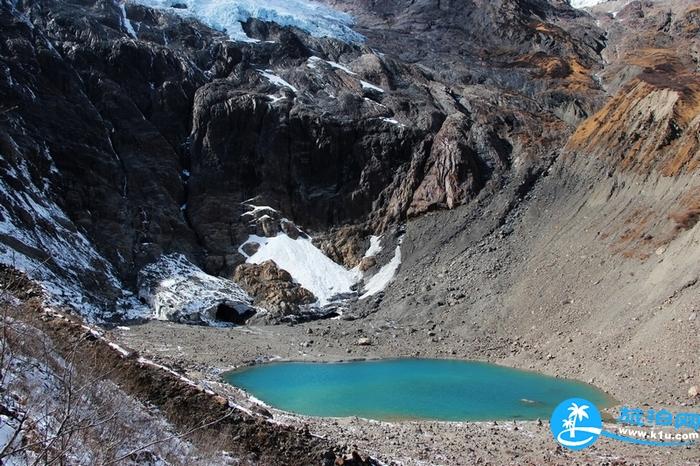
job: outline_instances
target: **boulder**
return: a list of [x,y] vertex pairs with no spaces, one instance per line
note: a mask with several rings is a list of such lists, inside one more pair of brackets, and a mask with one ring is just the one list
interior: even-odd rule
[[282,219],[280,223],[281,230],[289,237],[296,240],[298,238],[303,234],[296,225],[290,221],[286,219]]
[[373,256],[368,256],[370,257],[365,257],[361,259],[359,264],[358,266],[360,271],[365,272],[373,267],[377,264],[377,259]]
[[355,267],[361,260],[367,247],[365,238],[367,234],[364,228],[354,225],[350,225],[332,230],[327,234],[314,239],[314,244],[330,258],[337,263],[342,264],[349,268]]
[[241,264],[236,268],[233,278],[237,283],[253,296],[256,304],[265,308],[271,312],[274,319],[298,313],[300,306],[313,304],[317,300],[312,293],[294,281],[288,272],[279,268],[273,261],[267,261],[260,264]]
[[251,256],[255,254],[259,249],[260,248],[260,244],[255,242],[247,242],[242,246],[242,250],[246,255]]

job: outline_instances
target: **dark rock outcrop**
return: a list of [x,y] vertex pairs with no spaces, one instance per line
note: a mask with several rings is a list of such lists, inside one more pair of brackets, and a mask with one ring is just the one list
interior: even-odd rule
[[[320,233],[354,224],[358,231],[337,235],[323,247],[337,261],[353,267],[361,259],[364,241],[357,232],[381,232],[413,215],[437,208],[453,208],[509,184],[517,186],[548,165],[550,155],[597,102],[601,91],[589,75],[598,65],[601,36],[590,18],[560,1],[527,0],[471,1],[465,6],[452,2],[333,3],[353,10],[370,47],[308,36],[304,32],[250,19],[243,28],[260,43],[237,43],[191,19],[127,3],[124,11],[114,2],[61,0],[2,2],[0,52],[0,149],[3,185],[14,186],[12,171],[23,167],[63,214],[62,225],[83,235],[105,263],[72,279],[99,298],[103,308],[118,309],[120,287],[135,288],[138,271],[164,254],[181,253],[209,274],[230,274],[243,261],[238,249],[251,232],[244,202],[258,195],[290,219],[257,219],[262,235],[303,234],[295,225]],[[0,200],[16,228],[29,230],[37,223],[38,213]],[[37,244],[0,237],[7,255],[19,250],[24,257],[37,257]],[[427,41],[451,47],[426,47]],[[125,26],[128,19],[137,33]]]

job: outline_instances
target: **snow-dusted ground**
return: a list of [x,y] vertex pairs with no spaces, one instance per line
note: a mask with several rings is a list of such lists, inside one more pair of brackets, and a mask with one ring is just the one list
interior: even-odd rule
[[[283,26],[293,26],[303,30],[316,37],[332,37],[348,42],[362,42],[364,37],[351,29],[355,22],[351,16],[318,3],[306,0],[181,0],[177,2],[170,0],[129,0],[137,3],[152,7],[166,9],[181,15],[194,17],[213,28],[225,32],[234,40],[251,41],[242,28],[241,23],[251,18],[256,18],[266,21],[274,22]],[[175,3],[186,4],[187,8],[170,8]]]
[[[85,298],[85,292],[81,280],[87,275],[94,274],[97,269],[106,280],[105,285],[121,291],[124,287],[118,279],[111,264],[100,255],[90,242],[72,222],[58,205],[51,200],[51,186],[48,179],[36,180],[32,178],[27,161],[22,159],[16,165],[0,153],[0,169],[2,173],[0,180],[0,234],[12,239],[0,243],[0,263],[15,267],[38,281],[46,292],[50,303],[75,305],[80,302],[79,310],[89,320],[99,319],[104,312]],[[132,317],[143,314],[144,309],[132,295],[124,293],[120,308],[129,309]],[[56,170],[49,152],[45,150],[43,154],[52,171]],[[23,186],[19,191],[1,180],[12,179],[15,186]],[[62,276],[58,277],[48,264],[55,264],[56,268],[62,270]],[[27,217],[31,218],[31,224],[27,224]],[[22,212],[22,217],[18,216],[16,212]]]
[[241,314],[254,311],[253,300],[245,291],[232,281],[206,274],[183,256],[178,254],[163,256],[157,261],[146,266],[138,273],[139,296],[151,306],[155,319],[214,324],[218,322],[216,315],[219,305],[223,304]]
[[[85,465],[106,464],[121,457],[115,464],[133,465],[142,464],[162,465],[173,464],[192,464],[192,459],[202,454],[189,442],[176,436],[176,430],[159,411],[129,395],[109,379],[108,373],[87,373],[79,361],[62,358],[48,337],[37,328],[17,320],[7,318],[0,322],[0,328],[8,334],[18,334],[33,344],[11,345],[0,364],[0,405],[7,409],[0,416],[0,450],[5,455],[0,462],[9,466],[27,466],[37,464],[56,464]],[[218,451],[197,464],[231,464],[231,458]],[[84,327],[99,339],[106,340],[98,330]],[[49,444],[54,445],[43,458],[38,455]],[[126,350],[107,340],[111,347],[123,354]],[[27,444],[34,444],[29,450],[22,447]],[[169,368],[158,366],[180,377]],[[144,453],[129,455],[142,449]],[[145,359],[143,364],[155,365]]]

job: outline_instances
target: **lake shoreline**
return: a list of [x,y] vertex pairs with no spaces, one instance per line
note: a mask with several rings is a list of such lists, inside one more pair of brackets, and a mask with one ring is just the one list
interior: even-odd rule
[[[562,391],[571,393],[565,397],[583,397],[594,401],[599,409],[611,410],[619,404],[612,396],[595,386],[576,379],[550,376],[536,371],[519,369],[487,362],[455,358],[391,358],[370,358],[342,359],[335,361],[313,361],[293,359],[277,359],[254,362],[220,374],[221,380],[247,393],[249,397],[261,402],[268,408],[272,407],[286,413],[330,418],[357,417],[389,422],[406,420],[448,422],[461,422],[522,421],[546,418],[555,405],[542,391],[544,386],[558,387]],[[522,414],[474,415],[481,410],[478,404],[465,411],[462,419],[453,419],[444,415],[410,413],[413,404],[406,404],[403,409],[410,411],[396,412],[388,417],[388,405],[395,403],[395,399],[387,399],[385,405],[375,406],[377,414],[385,411],[385,415],[342,414],[327,414],[317,407],[313,407],[318,413],[304,413],[302,409],[290,408],[281,392],[291,391],[290,385],[294,381],[302,392],[313,391],[317,397],[335,398],[334,391],[346,390],[348,385],[357,380],[386,384],[388,390],[395,390],[403,396],[408,396],[407,390],[415,391],[415,387],[431,385],[430,390],[435,393],[444,393],[455,390],[455,384],[472,397],[485,385],[497,383],[489,392],[498,388],[509,377],[513,378],[512,384],[523,391],[517,395],[503,392],[503,400],[494,400],[497,410],[510,401],[510,411],[522,410]],[[454,400],[454,407],[468,405],[471,401],[469,397],[460,397]],[[268,385],[260,379],[279,371],[274,383]],[[379,397],[377,393],[369,392],[360,397],[360,402]],[[542,406],[548,406],[549,411],[536,414],[526,412]],[[330,385],[334,373],[343,378],[337,382],[334,390]],[[535,377],[540,378],[525,391],[522,385]],[[435,380],[442,373],[450,380],[444,385]],[[347,398],[340,397],[332,405],[336,410]],[[315,385],[308,382],[322,376],[323,386]],[[393,368],[404,371],[393,375],[393,380],[388,374]],[[284,387],[279,387],[276,383],[277,378],[287,381]],[[407,369],[411,371],[411,381],[404,381]],[[297,399],[299,395],[291,392],[287,396]],[[397,384],[402,383],[405,390],[398,390]],[[423,398],[431,398],[433,394],[423,394]],[[420,378],[418,374],[431,374]],[[420,398],[412,403],[421,403]],[[306,377],[299,376],[302,371]],[[358,389],[363,390],[360,382]],[[426,399],[421,404],[428,404]]]
[[[680,449],[653,451],[605,439],[583,453],[574,454],[557,448],[550,431],[548,417],[537,421],[494,422],[402,421],[384,422],[351,417],[334,418],[305,416],[290,413],[267,406],[244,391],[223,382],[221,374],[233,369],[283,361],[307,362],[369,361],[387,358],[421,358],[469,360],[540,373],[553,377],[574,379],[586,383],[592,377],[574,366],[562,365],[555,359],[543,358],[533,365],[528,358],[505,357],[494,351],[461,350],[450,338],[439,344],[398,337],[404,332],[398,325],[387,329],[371,317],[361,321],[319,321],[293,326],[218,328],[184,326],[166,322],[149,322],[124,331],[115,330],[111,332],[115,340],[165,365],[182,369],[193,380],[200,381],[244,408],[268,418],[271,422],[298,427],[347,447],[368,453],[387,464],[417,465],[438,458],[437,464],[456,466],[485,462],[508,464],[514,460],[536,464],[570,464],[578,460],[596,464],[603,458],[623,458],[646,465],[650,457],[657,458],[656,464],[668,464],[668,454],[676,459],[693,458],[693,450]],[[601,372],[594,375],[594,385],[621,403],[642,405],[650,388],[638,383],[626,388],[602,376]],[[682,400],[646,398],[657,407],[677,410]],[[617,407],[602,410],[606,422],[616,418]],[[371,338],[371,344],[366,346],[356,344],[362,334]]]

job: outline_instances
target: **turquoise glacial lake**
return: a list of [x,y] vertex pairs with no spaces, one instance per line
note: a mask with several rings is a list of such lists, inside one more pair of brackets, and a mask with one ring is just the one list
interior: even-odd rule
[[355,416],[378,420],[399,420],[422,419],[449,421],[522,420],[549,419],[553,410],[560,402],[573,397],[584,398],[596,404],[599,409],[613,405],[613,401],[606,394],[592,386],[578,381],[550,377],[533,372],[517,370],[487,363],[453,360],[419,359],[388,360],[329,363],[284,362],[258,365],[224,374],[224,378],[228,383],[243,389],[270,406],[293,413],[315,416],[342,417]]

